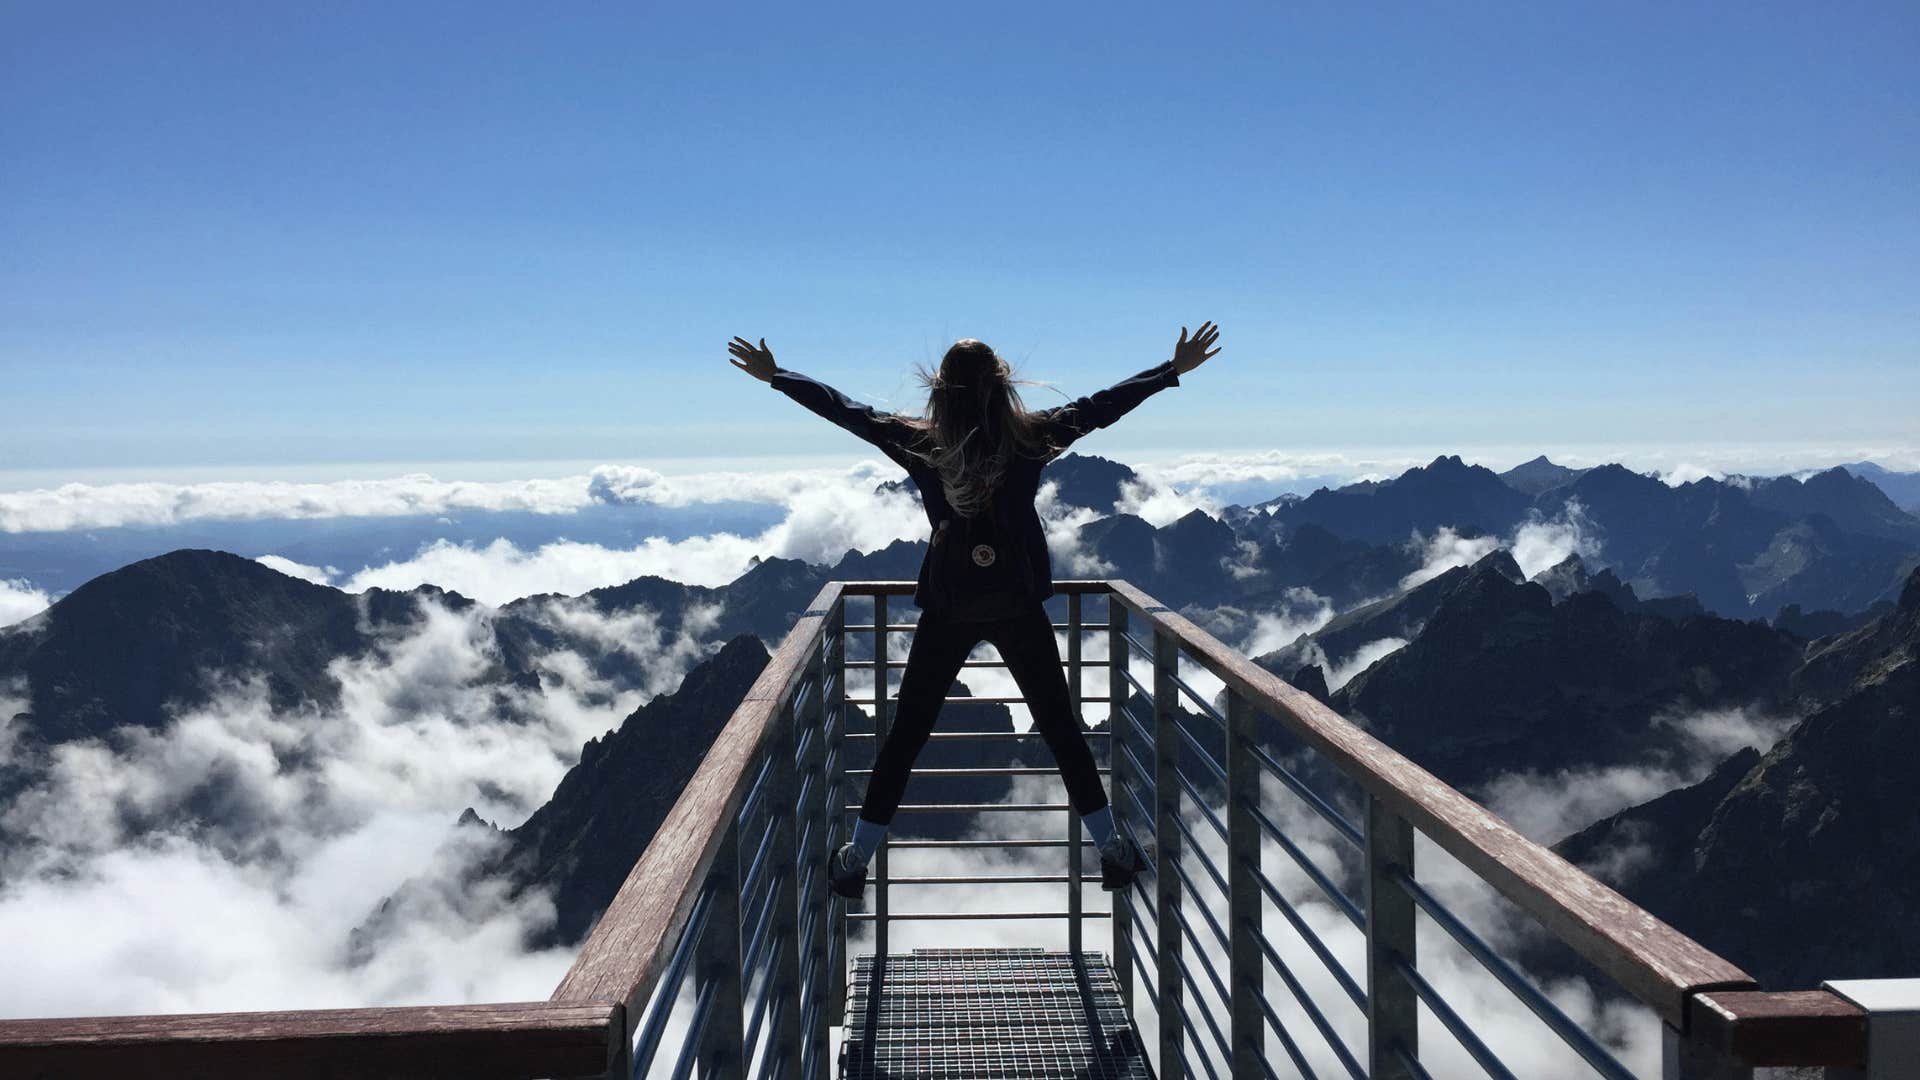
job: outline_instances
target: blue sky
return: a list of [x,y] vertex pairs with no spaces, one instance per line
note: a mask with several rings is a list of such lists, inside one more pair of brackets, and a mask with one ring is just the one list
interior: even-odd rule
[[730,335],[765,336],[780,360],[878,405],[918,409],[910,368],[960,336],[979,336],[1061,393],[1027,387],[1034,406],[1094,390],[1165,358],[1182,323],[1220,322],[1224,352],[1102,439],[1108,455],[1400,447],[1416,453],[1586,445],[1912,446],[1920,406],[1920,17],[1912,5],[1472,5],[1356,17],[1346,6],[1032,5],[170,5],[10,4],[0,21],[0,470],[42,478],[284,467],[320,478],[381,463],[606,459],[671,468],[680,457],[858,456],[861,447],[726,363]]

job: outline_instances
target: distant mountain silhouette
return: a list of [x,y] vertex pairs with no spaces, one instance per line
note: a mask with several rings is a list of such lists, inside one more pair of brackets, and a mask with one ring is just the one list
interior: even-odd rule
[[1586,471],[1556,464],[1543,454],[1529,461],[1499,474],[1500,478],[1511,487],[1531,497],[1571,483]]
[[1884,492],[1894,503],[1910,513],[1920,514],[1920,472],[1900,472],[1889,470],[1873,462],[1857,462],[1840,467],[1855,475],[1871,481]]
[[1358,483],[1335,489],[1321,488],[1300,501],[1274,507],[1273,518],[1287,524],[1314,524],[1345,537],[1376,543],[1403,542],[1414,532],[1430,533],[1444,526],[1473,525],[1489,533],[1506,533],[1525,518],[1530,499],[1484,466],[1466,464],[1456,455],[1439,457],[1425,467],[1415,467],[1388,481]]

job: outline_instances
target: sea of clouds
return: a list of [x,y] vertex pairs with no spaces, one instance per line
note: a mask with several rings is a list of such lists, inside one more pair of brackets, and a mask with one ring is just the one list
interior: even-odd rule
[[[488,605],[458,611],[424,600],[417,624],[387,637],[368,655],[335,660],[329,672],[341,687],[337,705],[275,706],[258,677],[245,671],[208,673],[219,689],[206,704],[173,710],[165,725],[47,747],[19,736],[13,719],[28,708],[31,688],[22,681],[0,689],[0,767],[31,769],[41,779],[0,809],[0,939],[9,942],[9,977],[0,988],[0,1015],[72,1015],[542,999],[572,960],[569,950],[528,951],[520,942],[553,918],[551,899],[537,889],[512,897],[503,883],[472,875],[501,840],[487,829],[454,829],[455,818],[467,805],[503,827],[517,824],[546,800],[587,739],[606,733],[651,696],[672,689],[709,650],[717,609],[697,609],[679,630],[667,632],[643,609],[603,618],[586,605],[554,599],[531,614],[574,640],[626,651],[639,674],[619,684],[595,674],[586,649],[564,648],[537,657],[538,687],[515,685],[490,674],[501,661]],[[416,889],[383,921],[377,949],[353,949],[352,930],[370,921],[375,905],[410,881],[460,886]]]

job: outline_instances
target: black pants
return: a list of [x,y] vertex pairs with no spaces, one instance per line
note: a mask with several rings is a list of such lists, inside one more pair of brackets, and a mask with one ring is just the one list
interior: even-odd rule
[[1084,737],[1081,719],[1073,709],[1063,664],[1045,604],[1037,602],[1024,614],[996,621],[955,621],[923,614],[914,633],[890,727],[877,755],[859,816],[875,824],[889,825],[899,804],[914,762],[929,738],[943,702],[970,652],[982,639],[994,645],[1001,654],[1062,774],[1072,806],[1083,816],[1109,804],[1095,762]]

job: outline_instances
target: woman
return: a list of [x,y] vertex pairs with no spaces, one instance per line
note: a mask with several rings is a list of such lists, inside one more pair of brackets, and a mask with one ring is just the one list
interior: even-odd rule
[[919,491],[933,531],[912,600],[923,611],[911,643],[891,726],[879,749],[852,838],[829,860],[829,883],[835,893],[852,899],[862,895],[868,863],[883,839],[912,769],[964,660],[982,639],[994,645],[1006,663],[1064,779],[1072,805],[1100,851],[1103,889],[1125,889],[1146,864],[1136,844],[1113,825],[1108,799],[1072,703],[1045,599],[1054,593],[1045,536],[1033,504],[1042,466],[1081,436],[1108,425],[1215,354],[1218,330],[1208,321],[1190,339],[1184,326],[1171,358],[1110,388],[1055,408],[1030,412],[1021,404],[1010,368],[990,347],[974,339],[959,340],[947,351],[936,374],[918,373],[929,394],[926,417],[880,413],[815,380],[777,366],[765,343],[737,337],[728,345],[733,364],[870,443],[908,471]]

